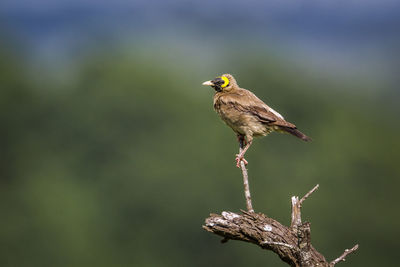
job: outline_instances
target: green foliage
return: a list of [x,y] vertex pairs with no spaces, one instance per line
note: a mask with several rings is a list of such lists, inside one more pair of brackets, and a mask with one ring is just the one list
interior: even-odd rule
[[253,91],[315,140],[310,143],[304,143],[288,135],[273,134],[269,137],[257,140],[248,153],[250,182],[255,209],[288,224],[290,212],[289,201],[291,195],[302,195],[319,182],[321,188],[304,204],[303,217],[312,222],[313,244],[327,257],[333,259],[355,243],[360,243],[360,250],[349,258],[348,266],[394,266],[396,258],[399,215],[396,211],[400,171],[398,152],[400,128],[393,108],[379,101],[381,92],[365,94],[361,81],[350,84],[342,84],[302,73],[276,59],[256,56],[239,58],[228,52],[227,58],[235,58],[216,69],[197,66],[184,59],[185,65],[170,67],[167,57],[144,54],[100,54],[85,59],[76,66],[76,73],[64,84],[55,82],[44,72],[39,83],[32,79],[32,71],[23,67],[24,62],[12,57],[1,62],[0,119],[2,127],[1,135],[0,206],[2,217],[0,221],[1,266],[226,266],[285,266],[276,256],[252,245],[233,242],[221,245],[216,237],[200,229],[204,219],[210,212],[235,211],[245,207],[240,171],[235,168],[234,156],[238,148],[234,133],[218,119],[211,106],[212,90],[201,86],[202,81],[217,76],[224,67],[236,74],[239,84]]

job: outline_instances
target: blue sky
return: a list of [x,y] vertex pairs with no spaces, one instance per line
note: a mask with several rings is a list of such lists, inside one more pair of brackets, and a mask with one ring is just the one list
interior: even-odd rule
[[397,12],[400,8],[400,1],[389,0],[373,1],[369,0],[311,1],[300,1],[286,0],[264,1],[255,0],[245,1],[213,1],[209,0],[197,1],[169,0],[112,1],[66,0],[53,1],[49,0],[28,1],[24,0],[3,0],[0,4],[0,18],[6,31],[13,34],[29,52],[38,56],[62,58],[74,51],[87,48],[100,43],[130,43],[163,42],[167,45],[186,45],[204,47],[203,39],[215,40],[215,48],[239,42],[261,47],[266,46],[283,50],[283,54],[292,53],[296,57],[302,58],[306,57],[316,64],[331,64],[339,69],[344,66],[350,68],[371,68],[375,72],[383,66],[389,68],[394,54],[398,54],[400,17]]

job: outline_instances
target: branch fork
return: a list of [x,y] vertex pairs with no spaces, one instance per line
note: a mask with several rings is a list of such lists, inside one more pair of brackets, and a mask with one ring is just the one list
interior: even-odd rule
[[301,215],[301,207],[305,200],[314,192],[318,189],[319,185],[317,185],[312,189],[302,198],[295,196],[291,197],[292,210],[291,223],[290,227],[285,226],[273,219],[263,214],[252,211],[243,211],[240,213],[229,212],[225,211],[220,214],[210,214],[210,217],[206,218],[203,228],[207,231],[223,237],[221,242],[225,243],[229,240],[239,240],[252,243],[257,245],[264,249],[270,250],[277,254],[282,260],[292,266],[303,267],[319,266],[320,267],[332,267],[341,261],[344,261],[346,256],[358,249],[358,245],[346,250],[340,257],[330,262],[312,246],[311,239],[310,222],[302,222]]

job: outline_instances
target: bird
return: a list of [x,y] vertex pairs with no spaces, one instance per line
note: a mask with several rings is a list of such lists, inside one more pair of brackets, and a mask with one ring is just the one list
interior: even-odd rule
[[246,152],[252,144],[254,137],[266,136],[272,132],[288,133],[304,141],[311,141],[311,138],[299,131],[295,125],[285,120],[283,116],[266,104],[250,91],[239,87],[234,77],[230,74],[224,74],[212,80],[207,81],[201,84],[207,86],[211,86],[215,91],[213,102],[214,109],[221,118],[236,134],[241,147],[245,146],[235,158],[237,168],[240,168],[240,163],[242,159],[246,166],[249,163],[243,158]]

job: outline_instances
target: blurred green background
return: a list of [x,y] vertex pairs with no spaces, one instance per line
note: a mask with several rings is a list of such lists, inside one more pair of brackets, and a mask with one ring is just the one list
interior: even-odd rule
[[[331,261],[357,242],[361,248],[340,266],[396,266],[399,236],[398,191],[400,184],[399,99],[397,71],[400,40],[390,31],[398,21],[388,20],[391,8],[384,9],[380,20],[364,10],[366,21],[372,16],[374,25],[386,24],[386,34],[368,49],[364,38],[381,31],[359,21],[352,25],[337,7],[324,11],[339,22],[332,28],[312,28],[332,37],[335,54],[323,40],[315,44],[307,33],[293,36],[297,43],[281,38],[273,30],[293,34],[280,27],[282,21],[316,11],[309,6],[296,12],[284,12],[263,36],[252,25],[267,23],[242,15],[232,26],[206,1],[207,18],[195,15],[203,13],[200,4],[193,6],[176,1],[170,3],[176,10],[158,11],[166,16],[161,18],[153,14],[121,22],[129,31],[108,23],[114,20],[101,14],[93,19],[86,4],[83,13],[60,4],[48,12],[49,3],[40,0],[43,9],[29,9],[24,0],[17,4],[7,0],[2,6],[3,27],[0,52],[0,121],[1,125],[0,198],[0,266],[286,266],[276,255],[250,244],[232,241],[222,245],[219,238],[202,230],[201,226],[209,213],[219,213],[225,210],[237,212],[245,207],[241,173],[235,166],[234,157],[238,149],[235,135],[217,116],[212,108],[213,90],[200,84],[223,73],[233,73],[242,87],[250,89],[314,140],[307,144],[287,135],[273,134],[267,138],[257,139],[247,154],[251,190],[254,208],[287,225],[290,221],[290,196],[302,196],[317,183],[321,188],[303,204],[303,219],[312,222],[312,244]],[[125,11],[128,16],[158,9],[156,0],[149,9],[138,5]],[[359,36],[349,41],[347,22]],[[84,27],[88,21],[91,17],[100,28]],[[267,17],[273,5],[257,11]],[[308,18],[309,22],[319,22],[320,17]],[[244,12],[239,4],[234,11]],[[358,27],[370,29],[360,33]],[[308,48],[302,51],[300,42]]]

